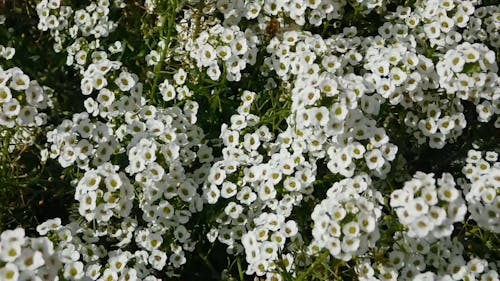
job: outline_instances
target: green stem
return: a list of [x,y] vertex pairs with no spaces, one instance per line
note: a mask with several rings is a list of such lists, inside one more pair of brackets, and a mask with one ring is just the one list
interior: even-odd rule
[[192,39],[195,40],[199,34],[201,30],[201,23],[202,11],[204,6],[204,2],[203,0],[199,2],[198,11],[196,12],[195,19],[195,31],[194,31]]
[[217,270],[215,268],[207,258],[206,256],[201,254],[199,251],[198,254],[199,256],[202,260],[207,266],[210,270],[214,276],[219,276],[219,274]]
[[244,272],[243,272],[240,258],[239,256],[237,259],[237,264],[238,270],[240,281],[244,281]]
[[165,14],[168,16],[164,20],[162,27],[161,34],[163,38],[163,33],[166,27],[167,31],[164,47],[160,57],[160,61],[158,63],[155,67],[155,75],[150,95],[150,101],[154,101],[156,90],[157,90],[161,71],[163,67],[164,62],[168,52],[172,34],[172,29],[175,23],[176,13],[177,9],[177,5],[176,1],[170,1],[171,5],[169,5]]
[[315,269],[316,271],[316,267],[320,264],[328,257],[329,253],[328,251],[324,251],[314,262],[311,266],[296,279],[296,281],[303,281],[308,279],[306,279]]

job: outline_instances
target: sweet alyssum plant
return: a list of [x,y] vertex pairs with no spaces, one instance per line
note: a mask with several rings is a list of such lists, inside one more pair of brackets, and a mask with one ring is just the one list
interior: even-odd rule
[[[34,214],[26,220],[0,218],[0,280],[245,280],[252,278],[267,280],[498,280],[500,217],[500,172],[498,139],[500,126],[500,82],[498,71],[500,40],[500,6],[486,1],[433,0],[429,1],[343,0],[258,0],[254,1],[202,0],[90,1],[32,0],[4,4],[0,10],[0,132],[3,139],[0,162],[4,195],[14,189],[35,190],[34,196],[64,201],[65,207],[51,217]],[[15,215],[24,211],[13,207],[6,195],[4,209]],[[43,200],[36,207],[44,212],[54,207]]]

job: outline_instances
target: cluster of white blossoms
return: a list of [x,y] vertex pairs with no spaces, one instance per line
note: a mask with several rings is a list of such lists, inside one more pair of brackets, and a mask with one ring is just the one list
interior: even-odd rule
[[[80,239],[72,239],[72,248],[87,253],[73,261],[83,265],[80,269],[87,278],[109,280],[120,277],[129,280],[155,280],[152,275],[162,271],[170,275],[186,262],[185,251],[193,251],[196,241],[191,238],[191,230],[185,227],[192,214],[201,211],[203,204],[198,188],[208,173],[207,163],[213,159],[211,149],[205,144],[203,131],[196,125],[198,105],[195,101],[186,100],[181,107],[156,107],[143,96],[143,84],[135,74],[130,72],[118,61],[110,59],[122,51],[120,41],[115,42],[108,48],[100,45],[98,39],[88,42],[85,36],[90,36],[82,31],[82,36],[66,47],[67,63],[80,72],[81,78],[80,92],[87,97],[84,102],[85,112],[75,114],[47,133],[48,149],[45,157],[56,158],[63,167],[76,166],[86,172],[76,182],[75,200],[79,202],[78,213],[86,222],[72,224],[67,227],[75,237],[85,235]],[[183,85],[188,74],[180,68],[174,76],[174,82],[166,80],[158,86],[159,92],[164,101],[183,100],[193,93]],[[131,245],[140,249],[134,253],[119,250],[107,253],[102,245],[110,241],[122,248]],[[86,10],[91,12],[109,4],[102,0],[96,9],[92,3]],[[80,10],[74,13],[84,15],[86,11]]]
[[271,40],[266,50],[272,55],[264,60],[265,68],[272,70],[282,79],[289,82],[286,90],[291,92],[291,117],[289,123],[294,141],[289,144],[294,150],[299,149],[317,159],[328,159],[328,167],[332,173],[337,173],[349,178],[365,166],[377,177],[384,177],[390,170],[390,162],[394,160],[398,147],[389,142],[389,138],[384,128],[378,126],[375,118],[379,113],[383,97],[375,92],[375,86],[370,77],[356,74],[356,70],[361,64],[365,50],[360,50],[369,40],[362,44],[362,38],[356,36],[356,28],[346,28],[343,33],[324,39],[320,36],[306,32],[290,31],[285,32],[280,40],[276,37]]
[[[184,251],[193,251],[195,243],[190,237],[190,231],[185,226],[192,214],[202,210],[203,201],[198,191],[200,183],[204,181],[209,169],[206,164],[213,159],[210,148],[204,144],[203,131],[195,125],[198,105],[195,101],[187,101],[182,109],[178,107],[158,108],[148,104],[140,96],[141,91],[119,89],[127,83],[120,80],[123,72],[115,80],[118,89],[113,89],[120,96],[118,109],[128,108],[128,111],[113,111],[91,115],[92,111],[75,114],[72,120],[65,120],[55,129],[48,133],[48,142],[52,144],[48,156],[57,159],[62,166],[76,165],[86,171],[76,185],[75,198],[79,203],[78,213],[89,222],[77,225],[89,235],[114,240],[121,247],[134,243],[142,249],[134,261],[141,271],[133,274],[142,280],[154,270],[171,272],[186,262]],[[86,261],[84,271],[94,270],[98,274],[127,274],[123,271],[110,273],[100,271]],[[100,98],[106,88],[101,88],[98,95],[99,106],[93,108],[100,109],[107,100]],[[128,220],[134,208],[140,221],[136,219]],[[76,247],[89,247],[85,239]],[[120,259],[131,259],[128,254],[120,254]],[[141,84],[132,79],[130,85],[136,87]],[[100,223],[99,230],[92,227],[95,222]],[[109,253],[109,259],[114,261],[114,256]],[[168,243],[161,244],[168,237]],[[111,90],[107,90],[106,94],[112,94]],[[111,224],[119,227],[110,228]]]
[[[342,16],[343,8],[346,4],[345,0],[328,1],[314,0],[299,0],[289,1],[269,0],[244,3],[237,2],[226,0],[216,0],[216,6],[219,12],[223,14],[225,24],[237,24],[244,19],[250,20],[268,18],[282,14],[289,18],[299,25],[304,25],[306,21],[316,26],[321,25],[324,20],[340,19]],[[374,0],[369,2],[383,2]]]
[[377,191],[373,190],[370,177],[366,175],[359,175],[354,177],[337,182],[327,191],[327,198],[315,207],[311,215],[314,225],[312,230],[313,241],[309,248],[313,252],[327,249],[334,258],[341,259],[347,261],[355,257],[364,255],[370,248],[374,248],[380,236],[378,222],[382,214],[382,195]]
[[463,257],[464,246],[460,241],[446,237],[441,239],[429,238],[411,238],[399,232],[395,237],[395,241],[383,262],[371,263],[367,259],[358,265],[356,269],[359,279],[363,281],[424,280],[498,280],[498,265],[494,262],[489,263],[484,259],[476,257]]
[[[199,33],[194,40],[189,40],[184,47],[190,58],[194,60],[196,67],[201,71],[205,69],[208,76],[213,80],[219,80],[222,73],[225,73],[225,78],[229,81],[240,81],[242,71],[249,65],[254,65],[256,61],[259,41],[258,37],[249,29],[242,32],[238,26],[225,27],[219,24],[217,24]],[[192,32],[187,24],[183,26],[180,37],[183,33]]]
[[[482,122],[488,122],[495,115],[500,114],[499,94],[498,89],[500,85],[498,74],[498,68],[495,57],[495,52],[491,50],[485,45],[477,43],[472,44],[465,42],[446,52],[441,61],[436,64],[436,70],[439,75],[440,84],[445,90],[447,94],[452,94],[457,95],[460,99],[471,100],[476,104],[476,110],[478,115],[478,119]],[[498,118],[495,126],[499,126],[500,122]]]
[[0,125],[9,128],[16,126],[29,127],[41,126],[45,124],[47,119],[46,113],[40,112],[48,108],[51,104],[47,91],[35,80],[33,80],[20,69],[15,67],[4,70],[0,68]]
[[[397,25],[404,25],[405,29],[415,36],[416,43],[422,48],[426,48],[427,44],[441,54],[439,60],[435,65],[436,72],[438,76],[434,78],[449,99],[455,97],[473,102],[476,106],[478,118],[481,122],[487,122],[495,115],[499,115],[498,98],[498,86],[499,81],[495,50],[484,44],[489,44],[494,48],[498,48],[500,39],[498,31],[500,23],[500,19],[493,17],[499,13],[499,6],[474,8],[478,1],[468,1],[434,0],[432,1],[418,1],[414,10],[408,9],[402,9],[392,16]],[[437,116],[429,116],[422,125],[425,129],[421,132],[431,132],[430,142],[436,148],[442,148],[448,137],[447,134],[457,125],[465,128],[464,120],[454,122],[457,124],[442,129],[442,124],[449,123],[448,117],[439,118],[442,111],[439,109]],[[430,101],[440,106],[443,111],[448,111],[453,107]],[[497,117],[495,125],[498,128],[500,121]],[[391,33],[391,28],[387,28],[386,32]],[[458,120],[453,116],[449,116],[453,119]],[[390,27],[391,23],[385,23]],[[451,104],[457,103],[452,100]]]
[[[48,91],[17,68],[0,69],[0,137],[7,128],[42,128],[47,133],[43,160],[56,159],[62,167],[79,171],[72,180],[76,208],[66,225],[54,218],[36,228],[42,238],[26,238],[22,228],[2,232],[0,244],[0,280],[110,280],[161,280],[176,275],[195,253],[199,245],[222,242],[228,254],[246,260],[245,274],[279,281],[283,270],[293,278],[316,257],[322,255],[355,269],[360,280],[498,280],[497,265],[478,257],[465,255],[464,242],[455,237],[458,228],[473,220],[481,231],[500,232],[500,169],[497,152],[469,151],[462,171],[466,178],[457,179],[447,172],[416,172],[410,180],[397,172],[410,170],[411,159],[404,159],[404,151],[414,147],[397,147],[403,140],[419,149],[441,149],[457,141],[472,120],[478,126],[500,127],[500,80],[498,73],[500,6],[476,8],[480,1],[438,0],[405,1],[405,6],[393,7],[394,1],[374,0],[346,0],[178,1],[179,9],[166,10],[161,0],[144,0],[145,23],[140,30],[152,28],[151,34],[161,33],[162,38],[147,39],[136,57],[142,60],[131,66],[121,55],[135,51],[133,43],[109,38],[122,22],[115,19],[127,5],[138,5],[120,0],[96,0],[75,8],[61,0],[40,0],[36,7],[40,31],[50,31],[56,52],[66,55],[66,65],[79,73],[84,112],[72,112],[50,125],[43,111],[52,105]],[[368,27],[337,27],[357,19],[344,19],[354,11],[358,16],[377,16],[383,22],[367,37]],[[225,99],[214,127],[202,127],[210,105]],[[0,60],[15,57],[14,48],[0,46]],[[384,231],[394,235],[394,245],[388,243]],[[28,139],[34,135],[30,131],[17,130]],[[466,112],[464,104],[475,106],[476,112]]]
[[467,207],[461,193],[460,189],[457,189],[454,178],[451,174],[445,173],[437,181],[437,186],[434,178],[434,174],[426,174],[421,172],[417,172],[410,181],[405,182],[403,188],[393,191],[390,196],[390,205],[395,211],[401,224],[408,228],[407,233],[408,237],[425,237],[429,236],[437,238],[445,237],[449,237],[454,229],[453,224],[462,221],[467,211]]
[[65,5],[64,1],[58,0],[43,0],[38,2],[36,9],[39,18],[38,29],[45,31],[49,30],[54,40],[54,51],[59,52],[65,50],[65,45],[71,41],[78,40],[78,38],[93,37],[89,44],[96,47],[100,45],[99,39],[107,36],[116,28],[117,24],[109,18],[110,9],[114,7],[119,8],[123,8],[126,4],[121,0],[106,0],[92,1],[89,5],[82,9],[75,10],[70,6]]
[[[47,122],[47,117],[46,110],[53,106],[50,97],[51,90],[47,87],[43,87],[35,80],[33,80],[18,67],[12,67],[5,70],[0,64],[0,125],[3,129],[0,132],[1,137],[8,140],[10,144],[8,148],[10,152],[20,145],[33,145],[39,127],[44,126]],[[10,60],[15,54],[15,49],[11,47],[5,47],[0,44],[0,58]]]
[[128,179],[123,173],[119,174],[115,171],[119,168],[108,163],[100,166],[96,169],[89,170],[85,174],[79,181],[75,190],[75,200],[79,201],[79,206],[78,210],[80,215],[88,221],[95,221],[98,223],[106,223],[114,216],[118,218],[125,218],[129,216],[133,205],[133,200],[135,196],[134,188],[130,183]]
[[468,178],[460,183],[465,192],[465,197],[471,217],[482,227],[490,230],[496,233],[500,233],[500,164],[498,157],[498,153],[494,151],[482,152],[474,150],[470,150],[466,160],[467,164],[463,167],[462,172]]
[[[265,124],[258,127],[259,117],[251,113],[252,104],[258,98],[256,93],[244,90],[242,94],[238,113],[231,116],[230,124],[223,124],[220,137],[224,146],[222,150],[223,159],[212,164],[204,188],[204,199],[210,204],[225,202],[224,212],[216,221],[218,225],[213,227],[213,231],[210,235],[212,240],[217,239],[228,246],[228,254],[244,254],[248,265],[246,273],[262,276],[277,269],[277,262],[281,257],[280,253],[284,253],[286,240],[298,235],[298,226],[294,220],[288,219],[295,205],[299,204],[305,194],[311,193],[315,166],[304,160],[304,156],[298,152],[291,154],[287,148],[276,149],[286,142],[290,142],[289,132],[282,134],[276,138]],[[289,255],[289,267],[293,260]]]
[[54,244],[46,237],[33,238],[25,236],[25,231],[22,227],[12,230],[6,230],[1,233],[0,240],[0,280],[10,281],[21,280],[55,280],[59,273],[60,266],[58,265],[59,259],[54,248]]
[[[314,26],[320,26],[326,21],[338,20],[343,18],[346,13],[344,8],[349,1],[343,0],[324,1],[320,0],[295,0],[291,1],[269,0],[241,2],[243,1],[217,0],[210,4],[216,6],[218,11],[224,15],[224,24],[229,24],[236,25],[242,21],[256,19],[260,22],[279,15],[291,20],[297,25],[303,26],[304,24],[308,23]],[[379,9],[383,10],[389,1],[383,0],[357,0],[359,1],[349,3],[362,14],[367,14],[375,9]]]

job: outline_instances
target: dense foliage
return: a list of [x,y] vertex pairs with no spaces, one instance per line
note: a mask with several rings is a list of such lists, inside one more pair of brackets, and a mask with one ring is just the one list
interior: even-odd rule
[[0,1],[0,280],[443,280],[498,280],[500,234],[500,79],[498,75],[500,40],[500,5],[497,1],[463,0],[45,0]]

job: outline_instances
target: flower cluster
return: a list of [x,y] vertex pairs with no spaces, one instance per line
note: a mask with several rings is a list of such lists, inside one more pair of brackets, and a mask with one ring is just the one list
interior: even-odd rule
[[485,45],[476,43],[472,44],[465,42],[446,52],[441,61],[436,64],[436,70],[439,75],[440,84],[445,90],[447,94],[454,94],[463,99],[473,101],[476,105],[476,110],[478,114],[478,119],[482,122],[488,122],[494,115],[500,113],[497,103],[498,103],[498,89],[500,79],[497,74],[498,68],[495,58],[495,53]]
[[[239,5],[231,1],[225,0],[219,0],[216,2],[218,11],[223,14],[225,20],[224,23],[238,24],[243,18],[248,20],[257,19],[262,19],[279,16],[290,19],[299,25],[304,25],[307,21],[316,26],[321,25],[324,20],[341,19],[343,14],[343,9],[346,4],[345,0],[335,1],[330,1],[310,0],[304,1],[300,0],[296,1],[287,1],[271,0],[250,2],[244,5]],[[381,2],[383,1],[371,0],[366,2]]]
[[[298,278],[300,269],[332,261],[334,269],[325,270],[336,276],[344,266],[354,269],[360,280],[496,280],[498,264],[486,262],[491,258],[465,246],[473,230],[500,233],[500,168],[497,151],[483,152],[482,141],[475,142],[466,159],[451,159],[449,170],[419,172],[424,168],[408,157],[457,148],[456,156],[471,146],[455,143],[481,129],[500,128],[500,81],[498,70],[500,7],[483,7],[479,0],[428,0],[407,1],[357,0],[162,1],[152,0],[131,3],[121,0],[95,0],[73,5],[61,0],[39,0],[36,6],[39,30],[50,34],[57,54],[79,78],[77,96],[83,101],[82,112],[66,113],[56,108],[50,116],[45,113],[60,96],[44,87],[13,65],[14,48],[0,45],[0,135],[7,145],[22,143],[32,145],[35,128],[46,134],[42,158],[47,165],[59,163],[71,181],[75,203],[67,224],[52,218],[36,228],[42,238],[26,238],[22,228],[2,232],[0,239],[0,280],[160,280],[174,277],[195,253],[205,260],[204,245],[219,243],[230,257],[245,262],[239,273],[281,281],[284,270],[289,278]],[[144,40],[133,40],[130,30],[144,34]],[[457,178],[456,167],[463,167],[464,178]],[[141,20],[127,22],[140,13]],[[372,23],[362,16],[377,17]],[[366,26],[351,26],[358,21]]]
[[363,255],[371,248],[375,247],[376,243],[380,236],[378,226],[378,222],[381,216],[381,194],[373,189],[370,178],[366,175],[358,175],[358,176],[337,182],[327,191],[327,198],[315,207],[311,215],[314,225],[312,231],[313,241],[310,247],[312,252],[327,249],[333,257],[347,261],[357,256]]
[[[155,280],[151,274],[163,271],[169,274],[186,262],[185,251],[193,251],[196,241],[191,238],[191,231],[185,227],[193,213],[201,211],[203,202],[197,188],[206,176],[207,168],[205,164],[213,159],[210,148],[205,145],[203,131],[196,125],[198,105],[195,101],[186,100],[183,107],[156,107],[143,97],[143,86],[138,77],[123,67],[121,62],[110,60],[113,55],[121,51],[121,44],[115,42],[108,50],[102,50],[99,45],[79,37],[66,50],[68,54],[67,63],[79,71],[82,77],[80,89],[83,95],[88,96],[84,103],[86,112],[75,114],[47,133],[47,140],[50,145],[45,157],[56,158],[63,167],[75,165],[86,172],[76,182],[75,198],[78,202],[78,214],[87,221],[68,225],[68,231],[72,232],[71,248],[84,252],[83,260],[76,256],[74,262],[81,262],[86,276],[95,280],[100,277],[107,280],[126,276],[127,279]],[[180,100],[191,95],[190,89],[181,86],[187,77],[185,72],[179,71],[174,77],[177,88],[173,90],[172,99]],[[141,249],[134,253],[119,250],[110,252],[103,251],[103,244],[112,241],[119,247],[132,246]],[[170,101],[169,81],[165,80],[159,87],[164,101]],[[130,219],[131,214],[139,218]],[[98,228],[94,227],[96,222],[100,223]],[[140,212],[132,214],[131,209]]]
[[401,224],[408,228],[407,233],[408,237],[426,237],[431,236],[436,238],[449,237],[454,229],[453,223],[463,221],[467,208],[461,194],[460,190],[456,188],[455,180],[451,174],[445,173],[437,181],[437,186],[434,178],[434,174],[426,174],[421,172],[417,172],[410,181],[405,182],[403,188],[393,191],[391,194],[390,206],[396,211],[398,218]]
[[[20,69],[16,67],[3,70],[0,66],[0,126],[4,128],[0,132],[1,137],[9,140],[9,151],[12,151],[20,145],[32,145],[35,140],[36,132],[40,131],[39,128],[46,125],[48,117],[45,111],[52,106],[52,102],[50,98],[51,89],[43,87],[35,80],[33,80]],[[15,52],[14,48],[0,46],[1,55],[7,59],[12,58]]]
[[33,238],[25,236],[25,231],[22,227],[12,230],[6,230],[1,233],[0,242],[0,279],[8,281],[23,280],[55,280],[59,273],[60,265],[58,254],[54,248],[54,244],[46,237]]
[[361,263],[357,268],[358,276],[360,280],[375,280],[379,281],[402,280],[498,280],[497,264],[493,263],[489,263],[485,260],[477,257],[463,257],[464,244],[455,239],[446,238],[438,239],[432,239],[412,238],[400,233],[395,238],[395,242],[392,246],[392,250],[388,252],[383,262],[371,264],[367,261]]
[[43,89],[36,80],[32,80],[20,69],[16,67],[0,71],[0,125],[9,128],[16,126],[29,127],[41,126],[46,123],[47,117],[45,113],[38,111],[48,108],[51,104],[47,91]]
[[[193,251],[194,242],[190,237],[190,231],[184,226],[189,220],[192,214],[201,211],[203,202],[197,189],[207,173],[207,167],[203,164],[213,158],[210,149],[202,144],[203,132],[199,127],[195,126],[197,106],[196,102],[187,102],[182,110],[178,107],[164,108],[157,108],[153,106],[134,107],[135,114],[108,115],[109,122],[93,121],[88,113],[75,114],[73,120],[66,120],[57,128],[49,133],[49,141],[53,143],[50,156],[58,159],[61,164],[68,166],[75,163],[86,172],[76,185],[75,198],[79,203],[78,213],[89,222],[77,226],[92,236],[116,240],[117,245],[123,247],[134,242],[143,250],[136,258],[143,268],[149,265],[155,270],[180,267],[185,262],[184,251]],[[140,211],[140,222],[134,219],[125,223],[133,208]],[[93,222],[102,223],[102,229],[92,229]],[[91,247],[85,239],[77,247]],[[126,162],[119,161],[113,166],[114,159],[118,159],[127,158]],[[119,222],[117,228],[111,229],[105,224],[114,225]],[[169,243],[162,245],[162,240],[169,238]],[[140,273],[138,278],[146,277],[147,273]],[[195,162],[202,163],[196,170]],[[121,260],[129,254],[120,254]],[[114,261],[114,256],[110,254],[109,259]],[[94,268],[86,265],[84,269]],[[150,272],[145,269],[140,269],[144,272]]]
[[[225,78],[229,81],[240,81],[242,71],[249,65],[253,65],[256,63],[259,39],[251,30],[241,31],[238,26],[225,27],[217,23],[209,29],[200,33],[194,40],[189,40],[184,47],[190,58],[193,59],[196,66],[200,70],[205,69],[208,76],[213,80],[219,80],[222,73],[225,73]],[[181,32],[188,32],[190,27],[187,24],[180,27],[185,29]]]
[[[125,6],[122,0],[116,0],[111,2],[108,0],[93,1],[83,9],[74,10],[71,6],[64,5],[61,0],[43,0],[38,3],[36,8],[39,19],[38,28],[43,31],[49,30],[51,35],[54,39],[54,49],[57,53],[63,51],[65,47],[71,40],[78,41],[78,38],[91,37],[95,38],[89,44],[98,48],[100,44],[99,38],[107,37],[118,25],[108,17],[111,9],[113,5],[120,8]],[[80,35],[83,37],[78,37]]]
[[467,164],[463,167],[462,171],[468,180],[462,180],[461,185],[465,192],[465,196],[471,216],[480,226],[496,233],[500,233],[500,165],[498,161],[498,156],[497,152],[491,151],[485,153],[471,149],[466,160]]
[[72,120],[66,119],[55,129],[47,133],[47,140],[50,144],[50,150],[45,152],[45,157],[49,157],[58,160],[62,167],[68,167],[73,164],[76,163],[79,168],[85,169],[89,169],[89,165],[97,166],[108,161],[118,148],[118,144],[113,130],[105,123],[98,121],[92,122],[89,118],[88,113],[84,112],[73,116]]
[[223,124],[221,131],[221,137],[224,147],[222,151],[223,159],[214,163],[210,169],[204,188],[204,199],[210,204],[215,204],[220,201],[225,202],[224,214],[217,219],[218,226],[214,230],[215,237],[221,242],[227,245],[229,253],[238,254],[244,251],[248,263],[247,274],[256,274],[260,276],[277,269],[277,262],[281,257],[279,253],[283,254],[286,240],[297,235],[298,231],[297,223],[293,220],[288,219],[292,212],[294,205],[298,205],[305,194],[311,193],[315,167],[310,163],[306,161],[300,152],[292,154],[285,147],[278,151],[271,147],[279,147],[279,143],[291,141],[284,134],[277,138],[272,135],[269,128],[264,125],[259,126],[259,117],[251,113],[252,104],[258,99],[256,93],[249,91],[243,91],[238,113],[232,116],[230,125]]
[[376,92],[373,84],[369,84],[370,79],[356,74],[355,66],[359,67],[363,58],[361,47],[361,38],[356,36],[356,28],[345,29],[343,33],[326,39],[306,32],[289,31],[284,33],[281,40],[275,36],[266,48],[272,55],[263,63],[285,81],[291,80],[288,91],[291,91],[291,118],[289,122],[296,140],[291,144],[294,149],[298,147],[318,159],[325,158],[329,160],[328,167],[332,173],[338,173],[347,177],[352,177],[358,168],[366,167],[379,177],[384,177],[390,169],[390,163],[395,157],[398,147],[390,143],[385,129],[378,126],[375,117],[379,113],[382,97]]
[[125,218],[129,216],[133,205],[132,203],[135,196],[134,189],[125,175],[116,173],[118,167],[104,164],[96,169],[88,170],[77,185],[75,192],[75,198],[79,203],[79,214],[88,221],[95,221],[99,223],[106,223],[114,216],[121,218]]
[[[339,20],[343,18],[345,14],[345,7],[348,1],[342,0],[332,1],[310,0],[297,0],[289,1],[271,0],[246,2],[242,4],[226,0],[218,0],[211,4],[216,6],[218,10],[224,17],[224,24],[231,24],[235,25],[244,20],[250,20],[257,19],[260,23],[264,20],[268,20],[273,17],[277,17],[283,21],[286,19],[294,22],[294,24],[302,26],[308,23],[314,26],[320,26],[328,21]],[[362,14],[367,14],[376,9],[384,10],[389,1],[383,0],[359,0],[352,3],[354,9],[358,10]]]

